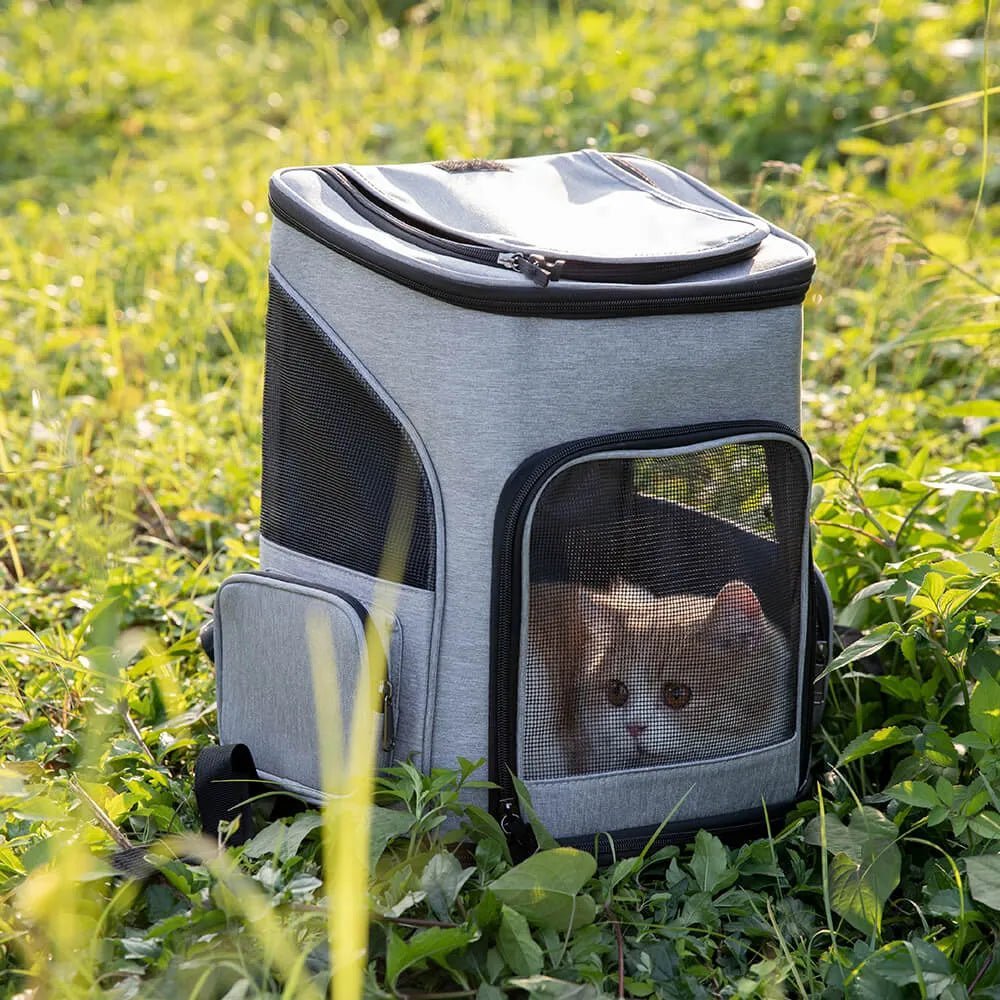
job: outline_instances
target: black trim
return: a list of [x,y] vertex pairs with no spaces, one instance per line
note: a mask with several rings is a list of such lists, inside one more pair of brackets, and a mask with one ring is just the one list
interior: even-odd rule
[[816,263],[811,256],[775,270],[771,275],[760,272],[729,281],[725,292],[678,293],[666,285],[609,285],[596,295],[570,283],[552,282],[543,287],[530,282],[502,288],[489,284],[486,276],[479,282],[437,270],[432,272],[412,260],[403,260],[388,254],[375,244],[330,224],[272,177],[269,188],[269,205],[275,217],[315,241],[366,268],[418,292],[460,307],[497,314],[557,318],[603,318],[619,316],[745,311],[801,304],[808,290]]
[[[515,709],[517,698],[521,609],[522,545],[526,515],[535,496],[555,470],[564,463],[593,452],[640,447],[653,449],[677,448],[735,436],[777,433],[801,444],[812,472],[812,454],[800,435],[783,423],[759,420],[742,420],[699,424],[669,429],[621,432],[574,441],[543,450],[523,461],[509,478],[500,494],[495,515],[491,607],[491,628],[489,761],[490,779],[496,786],[490,793],[490,811],[499,819],[506,813],[514,821],[509,804],[517,800],[510,774],[518,772],[515,751]],[[799,693],[801,730],[800,783],[808,772],[813,703],[811,682]],[[815,588],[810,559],[807,579],[806,662],[803,666],[803,676],[812,680],[815,668],[815,616],[813,592]],[[696,827],[711,825],[712,819],[699,820]]]

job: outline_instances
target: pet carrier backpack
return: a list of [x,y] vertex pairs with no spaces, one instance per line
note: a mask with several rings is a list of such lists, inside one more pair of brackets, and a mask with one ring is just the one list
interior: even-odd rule
[[[800,436],[801,307],[815,264],[810,247],[680,171],[643,157],[588,150],[531,158],[281,169],[270,182],[273,223],[264,384],[260,572],[239,573],[221,584],[207,641],[216,665],[220,742],[200,760],[196,786],[206,825],[231,817],[240,796],[217,779],[261,775],[301,798],[318,802],[321,787],[315,705],[337,693],[342,717],[367,708],[354,690],[376,640],[388,663],[373,705],[379,724],[379,765],[411,759],[423,770],[485,757],[496,791],[477,793],[513,838],[526,834],[515,778],[523,782],[538,818],[561,842],[585,845],[605,831],[627,852],[672,812],[668,835],[700,827],[740,831],[789,809],[807,782],[810,735],[821,704],[831,618],[828,595],[810,555],[811,456]],[[331,662],[314,663],[308,632],[321,622]]]

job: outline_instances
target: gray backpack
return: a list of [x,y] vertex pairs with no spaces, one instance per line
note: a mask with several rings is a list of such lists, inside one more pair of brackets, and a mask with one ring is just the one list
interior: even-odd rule
[[[679,836],[698,826],[740,832],[790,809],[807,783],[811,732],[821,709],[831,615],[825,585],[810,561],[811,457],[799,434],[801,308],[815,265],[811,248],[680,171],[643,157],[590,150],[520,159],[285,169],[271,179],[272,236],[263,415],[260,572],[239,573],[221,584],[206,644],[215,656],[220,744],[202,756],[195,786],[208,828],[237,809],[239,781],[220,799],[221,777],[261,775],[308,802],[321,798],[315,703],[337,694],[342,719],[367,707],[355,690],[375,641],[387,659],[387,677],[374,698],[380,766],[411,759],[423,770],[485,757],[496,789],[488,805],[511,837],[526,834],[514,778],[522,780],[540,820],[564,843],[593,844],[594,833],[609,832],[621,852],[640,845],[671,812],[667,833]],[[333,657],[316,665],[308,635],[320,623]]]

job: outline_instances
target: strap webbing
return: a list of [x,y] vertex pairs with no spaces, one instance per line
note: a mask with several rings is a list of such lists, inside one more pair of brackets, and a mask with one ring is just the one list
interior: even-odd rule
[[213,838],[218,837],[220,821],[231,822],[239,817],[239,827],[226,839],[229,844],[242,844],[254,834],[250,799],[258,794],[258,776],[251,751],[244,743],[221,746],[211,746],[202,750],[197,760],[195,778],[195,793],[204,833]]

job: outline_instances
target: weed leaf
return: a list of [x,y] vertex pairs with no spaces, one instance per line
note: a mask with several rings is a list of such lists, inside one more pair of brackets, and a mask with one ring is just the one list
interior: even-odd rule
[[539,852],[508,871],[493,882],[490,888],[500,901],[523,915],[534,924],[564,932],[571,926],[576,927],[592,922],[596,914],[596,905],[589,895],[577,895],[596,870],[596,861],[591,854],[569,848],[557,848]]
[[453,854],[447,850],[434,855],[424,868],[420,882],[422,890],[426,893],[426,901],[437,918],[443,921],[448,919],[453,905],[462,887],[476,869],[470,868],[463,870],[460,864]]
[[528,922],[524,916],[508,906],[503,906],[498,938],[498,948],[505,961],[517,975],[526,976],[536,975],[541,972],[543,965],[543,953],[541,948],[532,938]]
[[968,857],[965,861],[971,895],[976,900],[996,910],[1000,910],[1000,853]]
[[394,988],[401,974],[408,969],[421,965],[432,959],[441,960],[451,953],[459,950],[478,939],[480,933],[465,927],[442,928],[435,927],[421,930],[404,940],[392,928],[387,929],[386,974],[389,985]]

